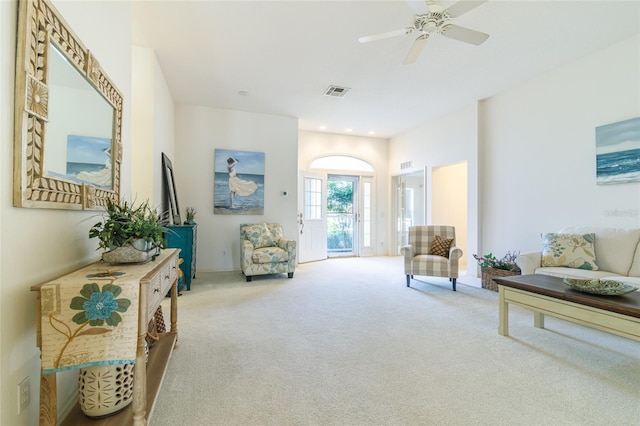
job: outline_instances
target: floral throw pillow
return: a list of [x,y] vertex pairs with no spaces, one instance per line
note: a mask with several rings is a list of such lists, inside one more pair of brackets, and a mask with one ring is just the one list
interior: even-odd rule
[[256,224],[245,228],[245,234],[247,239],[251,242],[255,249],[265,247],[270,247],[276,245],[271,232],[265,223],[261,224]]
[[453,239],[447,239],[440,236],[435,236],[434,240],[432,243],[430,250],[430,254],[444,257],[449,258],[449,252]]
[[574,234],[542,233],[543,244],[542,257],[542,267],[568,267],[580,269],[595,270],[599,270],[595,262],[595,234]]

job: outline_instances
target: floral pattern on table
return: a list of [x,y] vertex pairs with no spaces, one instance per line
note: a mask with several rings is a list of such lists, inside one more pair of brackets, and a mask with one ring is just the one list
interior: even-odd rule
[[79,276],[70,275],[62,278],[57,282],[43,285],[41,289],[42,333],[42,372],[48,374],[60,371],[98,365],[135,363],[138,334],[138,304],[139,282],[120,271],[103,270]]

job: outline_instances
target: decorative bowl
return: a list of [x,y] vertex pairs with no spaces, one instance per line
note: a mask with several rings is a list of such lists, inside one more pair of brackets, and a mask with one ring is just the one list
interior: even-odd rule
[[596,279],[592,280],[588,279],[570,278],[565,278],[563,282],[575,290],[587,293],[601,295],[622,295],[638,290],[636,286],[623,282],[612,280],[600,280]]

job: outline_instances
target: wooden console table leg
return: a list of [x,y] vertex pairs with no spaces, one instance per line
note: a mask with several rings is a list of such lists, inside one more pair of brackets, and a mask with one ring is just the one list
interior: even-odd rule
[[[177,335],[178,331],[177,318],[178,291],[177,286],[177,279],[172,285],[171,292],[171,304],[170,317],[171,325],[170,331]],[[177,339],[176,344],[177,346]]]
[[505,300],[505,290],[503,285],[499,285],[499,322],[498,333],[503,336],[508,336],[508,311],[509,307],[507,302]]
[[537,328],[544,328],[544,314],[540,312],[536,311],[533,312],[534,318],[534,326]]
[[[145,352],[147,330],[148,324],[143,324],[139,321],[138,328],[138,333],[136,357],[136,363],[134,367],[133,394],[132,408],[133,410],[133,426],[146,426],[146,397],[147,385],[146,380],[147,376],[146,371],[146,350]],[[143,309],[147,309],[147,292],[145,288],[145,291],[140,291],[139,298],[139,307],[141,313]]]
[[138,342],[136,359],[136,363],[134,367],[134,382],[132,407],[133,411],[133,426],[146,426],[146,362],[145,346],[146,330],[145,333],[138,336]]
[[40,426],[56,426],[57,422],[57,393],[56,374],[41,374],[40,383],[40,401],[39,412]]

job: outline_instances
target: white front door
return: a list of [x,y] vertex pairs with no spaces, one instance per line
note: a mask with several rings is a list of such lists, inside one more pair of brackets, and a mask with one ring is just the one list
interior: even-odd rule
[[328,257],[352,256],[358,256],[359,252],[358,248],[359,234],[358,220],[359,216],[358,189],[358,184],[359,180],[357,176],[345,175],[328,175],[327,194],[327,251]]
[[298,223],[300,235],[299,236],[299,243],[298,260],[301,263],[327,259],[326,203],[326,174],[309,172],[300,172],[299,181],[299,202]]

